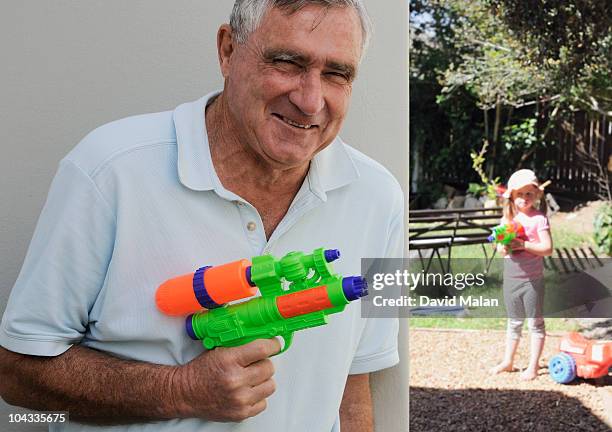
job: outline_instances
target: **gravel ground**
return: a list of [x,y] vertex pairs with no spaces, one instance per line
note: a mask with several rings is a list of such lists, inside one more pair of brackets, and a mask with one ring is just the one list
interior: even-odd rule
[[[490,376],[487,370],[502,359],[505,333],[500,331],[467,331],[410,329],[409,345],[410,351],[410,432],[432,431],[612,431],[612,375],[595,380],[577,380],[569,385],[556,384],[548,375],[546,365],[551,357],[556,354],[560,336],[548,335],[538,378],[529,382],[520,381],[518,372]],[[528,334],[524,332],[515,361],[515,368],[525,368],[528,362]]]

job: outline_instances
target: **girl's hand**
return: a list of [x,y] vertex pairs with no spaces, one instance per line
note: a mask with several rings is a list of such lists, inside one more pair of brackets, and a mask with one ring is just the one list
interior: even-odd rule
[[[522,243],[522,249],[532,254],[539,256],[550,256],[553,250],[552,247],[552,239],[549,230],[539,230],[539,242],[533,242],[520,240]],[[512,247],[514,251],[514,242],[516,239],[512,242]]]
[[511,241],[509,248],[510,247],[513,252],[518,251],[525,250],[525,243],[524,239],[516,238]]
[[501,244],[497,244],[496,251],[497,249],[497,253],[498,253],[503,257],[507,256],[509,253],[508,247]]

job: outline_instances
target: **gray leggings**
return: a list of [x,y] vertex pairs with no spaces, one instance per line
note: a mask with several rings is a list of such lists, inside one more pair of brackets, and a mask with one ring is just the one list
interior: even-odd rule
[[503,288],[504,298],[508,319],[507,336],[512,339],[520,339],[523,325],[526,317],[528,320],[528,326],[532,335],[543,338],[545,335],[545,326],[543,316],[544,284],[544,278],[533,280],[524,280],[505,278]]

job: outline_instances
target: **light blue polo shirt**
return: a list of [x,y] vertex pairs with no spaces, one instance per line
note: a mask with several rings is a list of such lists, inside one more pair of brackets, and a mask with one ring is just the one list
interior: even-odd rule
[[[267,253],[280,256],[292,250],[311,251],[317,247],[339,248],[343,256],[333,266],[342,275],[360,275],[360,257],[400,257],[403,249],[403,194],[397,182],[381,165],[343,143],[339,138],[313,158],[308,175],[288,211],[268,241],[265,236],[261,217],[253,206],[222,186],[211,161],[204,119],[206,102],[219,93],[212,93],[194,102],[181,105],[173,111],[130,117],[103,126],[90,133],[60,163],[19,276],[2,319],[0,344],[9,350],[30,355],[57,356],[76,343],[123,358],[169,365],[186,364],[205,349],[186,335],[183,318],[163,316],[155,307],[154,294],[160,283],[172,277],[188,273],[204,265],[214,265]],[[359,301],[351,303],[342,314],[331,315],[328,325],[296,333],[292,347],[287,352],[273,358],[277,391],[268,400],[266,412],[238,424],[208,422],[198,419],[175,420],[146,424],[100,428],[106,430],[155,431],[287,431],[296,432],[329,431],[337,427],[338,413],[347,374],[367,373],[397,364],[397,319],[361,319]],[[55,430],[99,430],[93,426],[71,423]]]

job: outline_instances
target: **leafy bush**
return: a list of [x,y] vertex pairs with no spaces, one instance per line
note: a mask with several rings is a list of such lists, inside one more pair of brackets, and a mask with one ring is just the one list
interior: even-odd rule
[[422,197],[420,201],[420,205],[424,208],[432,208],[433,204],[441,197],[446,196],[443,189],[443,184],[436,182],[426,182],[421,184],[419,188],[419,192]]
[[485,194],[487,190],[487,187],[483,185],[476,183],[469,183],[468,189],[468,193],[476,197],[479,197]]
[[527,118],[516,124],[512,124],[505,127],[502,137],[502,141],[507,150],[519,150],[524,152],[530,150],[537,142],[537,135],[536,126],[537,120],[534,118]]
[[[485,157],[484,156],[487,151],[489,144],[487,140],[485,140],[479,154],[473,151],[469,154],[472,160],[472,167],[479,175],[483,185],[481,185],[483,189],[482,194],[486,194],[488,199],[495,200],[498,194],[500,178],[498,177],[494,179],[489,179],[484,170]],[[479,191],[478,184],[470,183],[471,193]]]
[[612,256],[612,204],[606,203],[598,209],[594,222],[594,234],[595,242],[601,252],[607,254],[608,256]]

